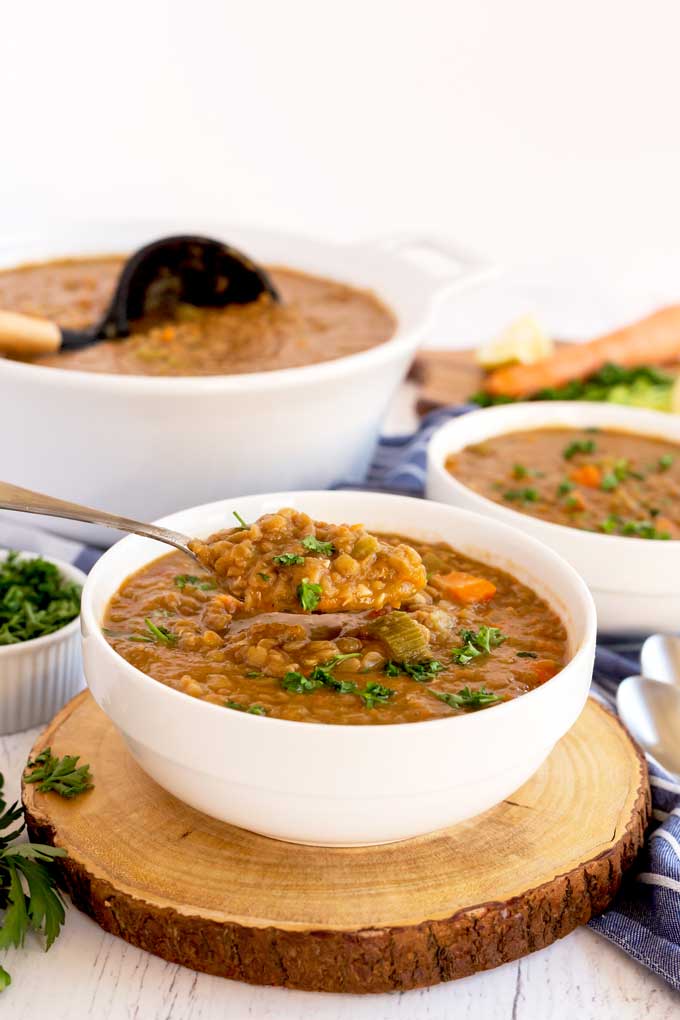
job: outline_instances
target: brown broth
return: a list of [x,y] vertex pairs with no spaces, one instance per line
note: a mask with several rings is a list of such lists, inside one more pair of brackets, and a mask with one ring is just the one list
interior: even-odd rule
[[[284,268],[268,268],[283,300],[280,306],[265,298],[247,305],[233,305],[223,309],[198,309],[192,306],[180,306],[174,322],[136,322],[129,337],[80,349],[32,359],[35,364],[101,373],[165,376],[194,376],[258,372],[309,365],[357,353],[387,341],[395,331],[396,321],[390,310],[372,293],[327,279]],[[123,262],[120,257],[61,260],[0,271],[0,308],[47,317],[64,327],[83,328],[98,321],[108,304]]]
[[[418,722],[464,713],[469,708],[452,706],[438,699],[434,692],[486,691],[502,700],[515,698],[537,687],[559,671],[567,660],[567,635],[559,618],[538,595],[507,573],[470,559],[442,543],[429,544],[391,535],[379,537],[396,547],[408,542],[423,558],[430,572],[426,587],[401,604],[401,610],[428,629],[430,642],[422,662],[438,661],[444,667],[422,683],[401,672],[393,676],[385,666],[392,658],[388,645],[369,628],[377,613],[258,613],[240,618],[225,618],[225,607],[233,597],[214,587],[216,581],[208,572],[179,588],[175,578],[185,574],[197,578],[197,564],[178,552],[163,556],[128,578],[110,601],[104,620],[105,636],[114,649],[133,665],[165,685],[217,705],[246,708],[257,706],[270,716],[294,721],[356,725]],[[458,605],[438,584],[439,577],[457,570],[491,582],[496,590],[491,599]],[[323,685],[302,694],[284,689],[283,682],[293,672],[310,678],[315,666],[326,664],[336,656],[354,654],[331,669],[335,679],[358,688],[345,694]],[[464,646],[463,630],[478,632],[481,627],[497,627],[506,638],[501,644],[463,664],[453,661],[452,650]],[[385,702],[368,707],[360,693],[376,681],[394,691]],[[173,644],[153,639],[146,621],[171,632]]]
[[512,509],[550,522],[588,531],[651,539],[680,539],[680,446],[671,441],[621,431],[592,429],[546,428],[508,433],[468,447],[448,457],[446,467],[451,474],[475,492]]

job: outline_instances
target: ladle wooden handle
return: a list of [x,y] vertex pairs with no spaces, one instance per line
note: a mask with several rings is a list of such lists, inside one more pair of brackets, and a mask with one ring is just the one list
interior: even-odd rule
[[0,311],[0,352],[9,352],[20,355],[29,356],[52,353],[60,349],[62,339],[61,329],[54,323],[46,319],[8,311]]

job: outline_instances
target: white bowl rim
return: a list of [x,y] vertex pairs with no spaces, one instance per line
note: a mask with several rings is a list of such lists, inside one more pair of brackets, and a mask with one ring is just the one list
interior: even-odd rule
[[[121,389],[138,393],[177,395],[188,393],[205,394],[217,392],[229,393],[246,387],[256,390],[284,389],[300,384],[326,382],[340,374],[351,373],[356,369],[378,367],[395,353],[412,349],[414,333],[422,334],[430,325],[433,315],[433,304],[451,285],[451,280],[430,276],[421,270],[422,277],[429,276],[432,289],[429,305],[418,324],[405,330],[397,314],[379,293],[374,294],[385,305],[396,320],[395,332],[385,341],[363,351],[310,365],[248,373],[202,376],[146,376],[62,369],[2,358],[0,370],[11,378],[31,378],[41,382],[55,381],[55,373],[59,373],[58,383],[66,388],[117,391]],[[351,249],[358,246],[389,259],[401,261],[398,254],[381,246],[380,239],[354,242],[329,241],[305,234],[281,230],[261,230],[234,223],[233,228],[264,236],[273,236],[311,243]],[[22,241],[21,234],[2,243],[3,250]],[[53,258],[81,257],[72,253]],[[96,257],[96,253],[86,252],[82,257]],[[134,220],[142,226],[150,221]],[[218,233],[224,225],[216,224]],[[324,276],[318,271],[309,275]],[[359,285],[346,284],[360,290]]]
[[[25,651],[31,651],[41,649],[59,639],[69,637],[77,632],[80,627],[80,613],[69,622],[52,633],[12,644],[6,645],[0,645],[0,657],[8,657],[12,655],[18,655]],[[87,576],[79,568],[70,563],[40,552],[19,550],[1,549],[0,554],[0,561],[5,560],[10,551],[16,551],[21,558],[28,559],[42,558],[56,566],[64,577],[79,584],[84,588]],[[3,681],[0,676],[0,687]]]
[[[450,454],[460,452],[466,445],[450,446],[450,437],[458,431],[460,422],[483,415],[488,418],[500,416],[499,411],[519,416],[528,407],[551,408],[559,418],[559,411],[568,408],[571,412],[576,407],[583,408],[585,417],[586,409],[616,409],[642,416],[652,424],[656,422],[661,430],[668,425],[668,413],[649,409],[637,408],[605,402],[536,401],[507,404],[484,408],[465,413],[445,423],[432,434],[428,446],[428,456],[431,469],[437,472],[440,479],[454,491],[463,493],[481,506],[477,512],[487,516],[486,507],[494,508],[494,515],[507,514],[510,519],[508,523],[517,529],[519,520],[526,522],[528,517],[534,524],[571,539],[582,541],[586,546],[605,540],[610,543],[610,551],[622,553],[630,549],[631,537],[614,535],[575,528],[542,519],[506,506],[476,492],[446,470],[445,461]],[[552,414],[543,424],[518,424],[516,428],[505,426],[492,435],[499,436],[518,431],[533,431],[558,422],[551,421]],[[652,556],[657,554],[651,550],[677,549],[680,545],[680,539],[646,541]],[[626,429],[611,425],[613,431],[627,431],[639,435],[651,435],[651,433],[637,432],[634,428]],[[668,440],[671,444],[680,445],[680,438]],[[663,430],[657,438],[664,439]],[[564,425],[578,431],[576,426]]]
[[[498,520],[491,523],[502,532],[512,532],[513,536],[566,573],[577,591],[585,613],[584,633],[573,654],[560,670],[545,683],[519,696],[483,710],[462,715],[405,723],[383,723],[376,726],[356,726],[334,723],[301,722],[273,717],[257,717],[244,712],[225,712],[221,706],[199,699],[191,698],[198,711],[220,713],[232,724],[257,725],[265,723],[298,734],[302,725],[306,731],[326,732],[355,731],[382,731],[390,733],[428,726],[473,725],[489,710],[504,712],[506,716],[521,710],[522,703],[529,697],[534,701],[559,679],[567,669],[578,668],[589,655],[589,648],[595,644],[597,629],[596,611],[589,589],[576,570],[562,557],[537,539]],[[85,586],[81,608],[84,631],[88,631],[103,654],[114,659],[133,681],[155,691],[159,697],[171,697],[184,703],[188,695],[171,688],[135,667],[114,650],[103,635],[101,621],[97,619],[90,603],[90,585]],[[281,500],[283,505],[293,496],[298,500],[320,496],[333,498],[336,490],[301,490],[293,492],[260,493],[243,499]],[[417,498],[384,493],[337,490],[339,496],[356,498],[358,504],[363,496],[383,502],[411,500],[422,506],[423,501]],[[488,529],[489,519],[474,512],[434,501],[425,501],[446,509],[454,515],[480,524],[480,530]],[[136,540],[130,535],[111,546],[95,564],[89,576],[94,584],[105,565],[105,559],[121,545]],[[182,514],[237,502],[236,499],[214,501],[185,509]],[[173,514],[160,519],[154,523],[172,527]]]

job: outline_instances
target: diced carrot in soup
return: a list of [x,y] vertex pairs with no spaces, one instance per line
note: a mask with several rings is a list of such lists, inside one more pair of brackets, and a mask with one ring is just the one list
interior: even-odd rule
[[571,471],[569,477],[575,483],[591,488],[598,488],[602,480],[602,474],[600,468],[593,464],[587,464],[575,468]]
[[496,592],[496,586],[486,579],[468,573],[456,571],[445,574],[434,575],[431,582],[448,597],[461,604],[469,604],[490,600]]
[[553,660],[537,660],[533,665],[532,671],[535,681],[539,684],[543,684],[556,675],[562,667],[558,663]]

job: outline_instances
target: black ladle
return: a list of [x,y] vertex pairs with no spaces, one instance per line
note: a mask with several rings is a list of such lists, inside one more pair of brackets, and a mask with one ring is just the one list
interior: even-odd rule
[[79,330],[62,328],[47,319],[0,310],[0,350],[27,356],[83,347],[104,340],[109,340],[129,335],[130,323],[147,316],[172,319],[179,302],[201,307],[223,307],[229,304],[247,304],[267,293],[274,302],[280,302],[279,295],[267,273],[242,252],[219,241],[199,236],[180,235],[160,239],[143,247],[128,259],[121,272],[110,304],[102,319],[91,327]]

